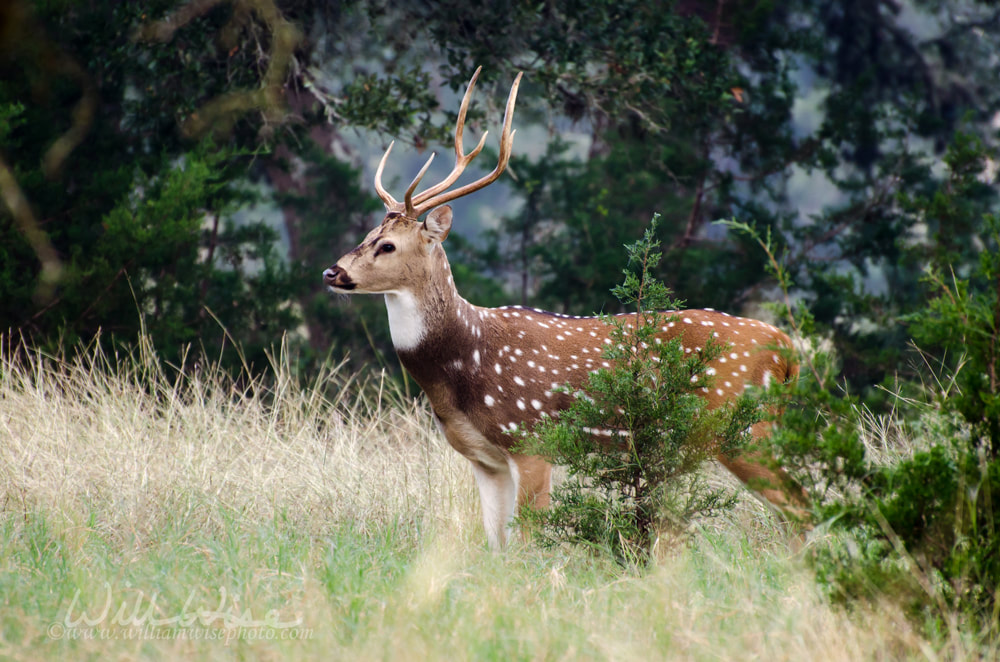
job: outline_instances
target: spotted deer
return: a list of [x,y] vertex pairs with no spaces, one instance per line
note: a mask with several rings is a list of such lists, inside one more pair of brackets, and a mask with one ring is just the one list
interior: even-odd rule
[[[393,144],[384,153],[374,176],[374,186],[387,211],[383,221],[356,247],[323,272],[324,283],[336,294],[384,294],[392,341],[401,363],[426,393],[438,423],[450,445],[470,461],[480,495],[484,525],[491,547],[503,547],[517,506],[547,507],[550,498],[551,466],[541,458],[512,452],[513,431],[529,428],[544,415],[555,416],[572,402],[572,396],[556,387],[581,388],[590,373],[610,365],[602,356],[611,329],[601,318],[572,316],[513,306],[486,308],[470,304],[457,291],[443,244],[452,226],[452,210],[446,203],[488,186],[504,172],[511,154],[514,133],[511,124],[521,73],[513,82],[506,105],[497,164],[491,173],[473,182],[451,189],[469,163],[484,148],[486,133],[468,155],[463,151],[463,129],[467,109],[480,70],[476,70],[461,102],[455,130],[455,165],[447,178],[419,193],[414,192],[434,157],[433,153],[407,188],[400,203],[385,190],[380,179]],[[771,380],[790,380],[798,371],[777,348],[790,346],[788,336],[769,324],[706,309],[684,311],[663,324],[661,339],[680,337],[686,352],[700,352],[712,338],[727,347],[708,367],[714,381],[700,390],[709,407],[716,407],[738,396],[748,384],[767,386]],[[760,487],[758,494],[780,510],[802,505],[801,496],[781,490],[782,479],[753,458],[719,456],[719,461],[745,483]],[[763,424],[753,430],[758,437],[767,433]]]

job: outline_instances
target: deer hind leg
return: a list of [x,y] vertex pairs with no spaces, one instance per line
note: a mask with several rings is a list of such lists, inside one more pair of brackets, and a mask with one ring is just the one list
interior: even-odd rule
[[471,462],[474,476],[480,493],[483,521],[489,544],[492,549],[499,549],[505,546],[511,529],[518,493],[519,472],[517,466],[511,459],[506,462],[493,465],[485,465],[475,461]]
[[[797,520],[804,520],[808,513],[809,501],[805,492],[799,485],[795,484],[783,470],[769,468],[769,457],[762,453],[745,453],[738,456],[730,457],[720,454],[717,459],[734,475],[780,515]],[[754,437],[759,440],[769,435],[770,424],[763,422],[755,424],[752,432]]]
[[549,506],[552,483],[552,466],[541,457],[525,455],[513,455],[512,459],[517,467],[519,475],[518,507],[528,507],[536,509],[544,509]]

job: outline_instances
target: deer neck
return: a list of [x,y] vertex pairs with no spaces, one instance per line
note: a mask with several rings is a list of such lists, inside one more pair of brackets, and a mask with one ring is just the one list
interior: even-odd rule
[[458,353],[476,339],[478,326],[472,325],[473,319],[478,323],[479,319],[474,306],[461,297],[456,288],[448,260],[442,248],[438,244],[434,249],[434,255],[429,272],[411,279],[412,287],[385,293],[385,299],[392,341],[397,353],[409,363],[416,357],[433,354],[438,358],[451,352]]

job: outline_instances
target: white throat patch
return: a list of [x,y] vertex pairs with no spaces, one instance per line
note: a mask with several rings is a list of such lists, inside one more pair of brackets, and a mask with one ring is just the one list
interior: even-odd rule
[[404,290],[384,294],[391,336],[395,350],[408,350],[416,348],[426,333],[425,321],[417,301],[411,292]]

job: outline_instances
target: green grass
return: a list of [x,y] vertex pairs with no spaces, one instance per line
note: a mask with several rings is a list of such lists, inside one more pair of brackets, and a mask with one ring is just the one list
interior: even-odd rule
[[754,499],[745,499],[725,517],[700,523],[688,543],[671,551],[643,574],[627,574],[611,562],[578,549],[545,550],[518,540],[505,553],[488,552],[478,513],[478,498],[466,463],[439,437],[423,402],[408,400],[375,382],[362,384],[333,370],[311,386],[299,386],[277,360],[281,380],[270,394],[227,379],[209,369],[176,383],[155,368],[148,349],[114,369],[100,353],[69,363],[32,355],[0,363],[0,659],[389,659],[393,660],[628,659],[801,659],[820,660],[974,658],[983,654],[958,635],[930,642],[913,629],[891,602],[845,610],[829,604],[782,529]]

